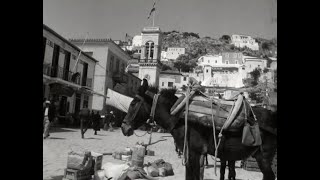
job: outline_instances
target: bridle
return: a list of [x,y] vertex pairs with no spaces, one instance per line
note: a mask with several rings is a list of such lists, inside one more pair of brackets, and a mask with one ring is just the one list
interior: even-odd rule
[[[145,93],[148,96],[153,99],[152,105],[151,107],[149,120],[146,122],[144,123],[150,125],[152,127],[156,126],[156,124],[154,120],[155,110],[157,105],[158,99],[160,95],[159,93],[156,94],[151,92],[147,90]],[[145,103],[146,105],[146,101],[145,98],[139,95],[136,95],[134,96],[140,100],[140,102],[138,102],[137,107],[136,107],[134,112],[130,118],[125,120],[125,123],[130,123],[134,120],[140,109],[142,105],[143,104]]]

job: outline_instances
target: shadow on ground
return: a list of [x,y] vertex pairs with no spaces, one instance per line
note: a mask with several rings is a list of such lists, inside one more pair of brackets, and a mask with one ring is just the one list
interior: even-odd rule
[[57,176],[53,176],[49,179],[43,179],[46,180],[62,180],[63,176],[64,175],[61,175]]
[[[57,127],[51,127],[50,129],[50,133],[61,132],[76,132],[76,130],[71,130],[71,128],[65,129],[67,128]],[[77,129],[75,128],[74,128],[72,129]]]
[[103,139],[90,137],[88,138],[83,138],[86,139],[94,139],[101,140]]
[[67,138],[64,138],[54,137],[50,137],[47,139],[56,139],[63,140]]

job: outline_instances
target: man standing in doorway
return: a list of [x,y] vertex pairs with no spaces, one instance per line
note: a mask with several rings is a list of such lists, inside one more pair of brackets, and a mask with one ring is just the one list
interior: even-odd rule
[[87,131],[89,123],[90,123],[90,111],[87,106],[84,106],[83,110],[82,108],[79,114],[80,118],[80,122],[81,134],[82,140],[84,137],[84,133]]
[[55,111],[56,111],[55,107],[54,102],[50,103],[50,101],[45,101],[45,108],[43,109],[44,117],[44,131],[43,138],[45,139],[51,135],[49,135],[50,123],[54,120],[55,116]]

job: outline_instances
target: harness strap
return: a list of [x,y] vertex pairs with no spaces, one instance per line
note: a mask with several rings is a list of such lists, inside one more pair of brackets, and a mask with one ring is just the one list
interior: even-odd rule
[[160,94],[155,94],[153,98],[152,108],[151,109],[150,116],[150,120],[153,124],[154,120],[155,111],[157,104],[158,98]]
[[[216,152],[218,148],[217,145],[216,136],[215,127],[215,123],[214,123],[216,119],[220,117],[219,116],[220,108],[221,104],[219,99],[217,103],[218,105],[214,119],[213,117],[213,110],[212,103],[213,103],[211,99],[211,107],[212,113],[213,129],[214,142],[215,146],[215,152]],[[215,176],[217,176],[216,171],[216,158],[217,158],[215,155],[214,162]]]

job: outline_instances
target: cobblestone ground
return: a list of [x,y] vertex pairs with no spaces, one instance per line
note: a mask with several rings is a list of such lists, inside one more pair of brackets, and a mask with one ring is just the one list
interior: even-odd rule
[[[43,140],[43,180],[60,180],[62,179],[67,162],[67,155],[70,150],[89,150],[100,153],[111,153],[115,151],[122,150],[126,147],[133,147],[136,142],[141,142],[148,143],[149,135],[138,137],[134,135],[130,137],[126,137],[122,135],[121,129],[117,129],[112,132],[106,131],[98,131],[98,135],[94,135],[92,128],[88,130],[85,135],[85,139],[81,139],[80,129],[70,128],[62,128],[52,127],[49,138]],[[153,161],[160,158],[172,164],[175,175],[162,178],[160,179],[169,180],[183,180],[185,175],[185,168],[182,164],[175,151],[173,139],[169,133],[152,133],[152,142],[160,141],[148,148],[155,151],[155,156],[145,156],[145,163]],[[240,163],[238,162],[236,166],[237,180],[257,180],[262,179],[262,172],[257,172],[247,171],[239,167]],[[209,168],[205,169],[204,179],[209,180],[215,180],[219,179],[219,166],[217,169],[217,176],[214,175],[213,160],[212,158],[208,156],[209,164]],[[113,159],[113,157],[106,154],[103,158],[103,164],[107,162],[123,163],[123,161]],[[137,135],[143,135],[145,131],[135,131]],[[226,180],[228,171],[226,170]]]

